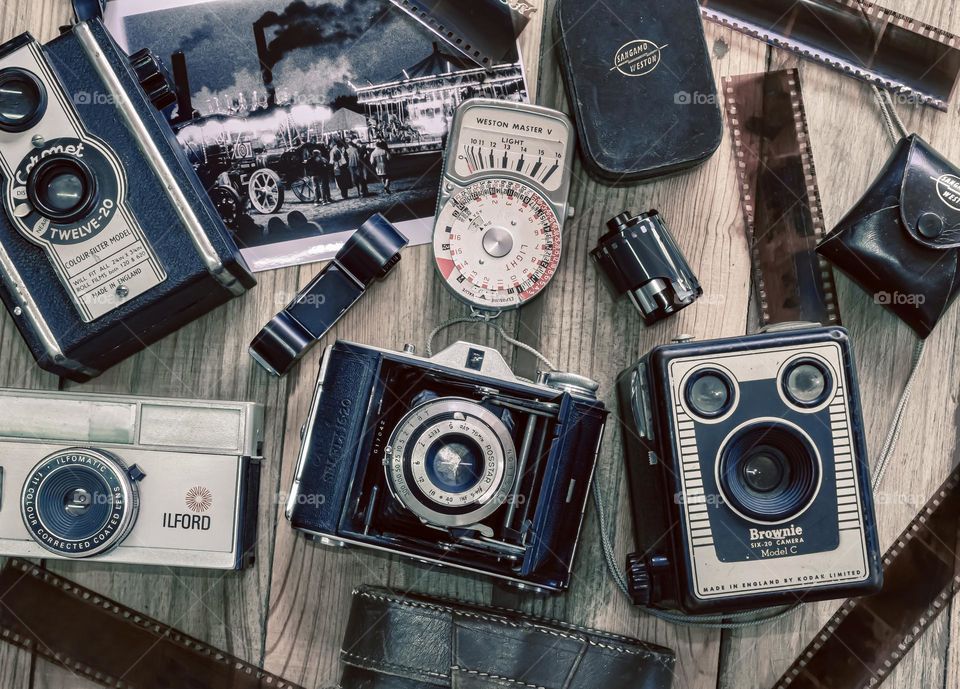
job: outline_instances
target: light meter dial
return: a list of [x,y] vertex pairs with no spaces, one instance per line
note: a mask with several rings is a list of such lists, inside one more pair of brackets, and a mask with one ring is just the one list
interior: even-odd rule
[[564,114],[541,107],[484,99],[476,99],[465,102],[457,112],[447,149],[444,174],[434,232],[434,251],[436,266],[446,285],[463,301],[480,310],[499,311],[517,308],[539,294],[557,272],[561,254],[561,231],[568,212],[570,179],[569,162],[573,152],[572,124]]

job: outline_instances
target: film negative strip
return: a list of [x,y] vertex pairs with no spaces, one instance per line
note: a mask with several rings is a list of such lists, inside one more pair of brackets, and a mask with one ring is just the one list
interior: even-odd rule
[[162,689],[196,687],[207,689],[304,689],[298,685],[271,674],[151,618],[23,561],[10,560],[0,573],[0,639],[30,651],[76,675],[113,689]]
[[733,138],[743,211],[753,261],[753,279],[759,302],[762,325],[795,321],[817,322],[823,325],[836,325],[841,323],[832,268],[816,252],[816,246],[826,233],[799,77],[796,69],[724,78],[723,86],[728,122]]
[[848,600],[828,622],[796,661],[776,683],[775,689],[863,689],[880,685],[949,603],[960,588],[960,467],[957,467],[884,556],[884,584],[881,592],[869,597]]
[[853,0],[700,0],[702,14],[705,18],[829,66],[847,74],[906,95],[912,100],[946,110],[960,75],[960,39],[954,35],[871,3]]
[[394,4],[407,12],[452,47],[480,65],[486,67],[505,62],[512,63],[518,61],[517,39],[538,8],[528,0],[390,0]]

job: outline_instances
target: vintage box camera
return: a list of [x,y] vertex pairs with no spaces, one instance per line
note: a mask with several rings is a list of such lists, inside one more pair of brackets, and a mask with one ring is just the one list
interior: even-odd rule
[[639,552],[627,558],[631,592],[637,604],[694,613],[729,612],[766,606],[860,595],[878,590],[882,576],[857,379],[848,333],[840,327],[802,327],[738,338],[701,342],[684,342],[658,347],[620,377],[618,391]]
[[172,400],[118,396],[0,389],[0,555],[36,558],[83,559],[103,562],[235,570],[252,562],[255,541],[264,413],[261,405],[233,402]]
[[537,384],[519,380],[496,350],[459,341],[430,359],[415,356],[410,347],[399,353],[338,341],[325,354],[309,417],[303,429],[303,443],[286,514],[294,528],[319,537],[327,545],[359,545],[497,577],[518,588],[553,593],[567,588],[606,416],[604,405],[596,398],[597,383],[565,372],[545,374]]
[[161,106],[170,94],[158,65],[146,52],[129,59],[118,50],[98,20],[80,23],[43,47],[27,33],[0,46],[0,173],[4,206],[0,216],[0,295],[40,366],[59,375],[82,382],[253,286],[255,281],[155,103]]

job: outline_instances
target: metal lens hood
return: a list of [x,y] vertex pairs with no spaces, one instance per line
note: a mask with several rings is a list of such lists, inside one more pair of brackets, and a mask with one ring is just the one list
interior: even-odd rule
[[700,284],[658,212],[654,210],[635,216],[629,212],[622,213],[608,222],[609,232],[602,237],[591,255],[607,279],[612,290],[617,297],[628,294],[648,326],[690,305],[702,295]]
[[380,213],[365,222],[347,241],[330,264],[296,296],[290,304],[269,322],[253,340],[249,350],[252,357],[269,372],[278,376],[286,374],[293,366],[360,298],[372,283],[386,276],[400,260],[400,252],[409,240]]

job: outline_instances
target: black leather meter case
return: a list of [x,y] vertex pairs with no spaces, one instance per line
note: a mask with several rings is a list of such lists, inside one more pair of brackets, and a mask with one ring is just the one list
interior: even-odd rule
[[818,252],[875,297],[876,303],[886,307],[905,322],[922,338],[928,337],[960,292],[960,171],[915,134],[902,139],[881,173],[859,202],[818,247]]
[[608,0],[599,4],[591,0],[559,0],[557,7],[561,67],[578,131],[583,162],[588,171],[605,182],[626,183],[666,175],[702,163],[718,148],[722,135],[722,117],[697,0]]

